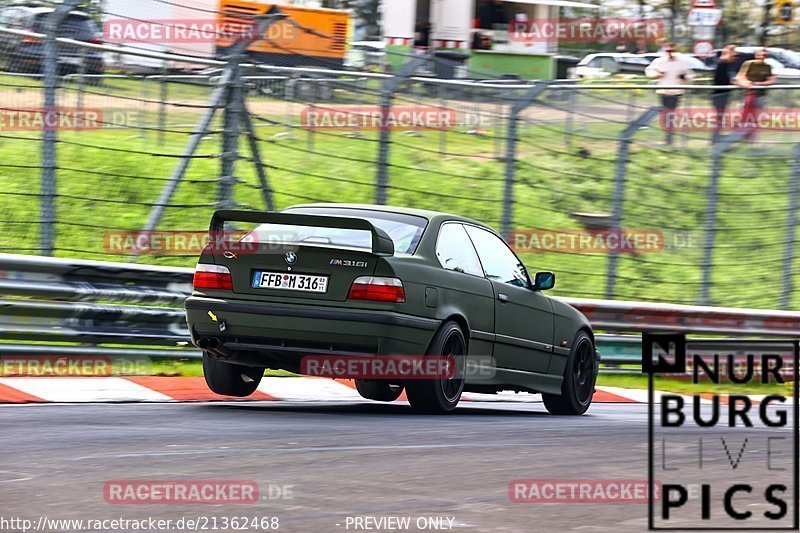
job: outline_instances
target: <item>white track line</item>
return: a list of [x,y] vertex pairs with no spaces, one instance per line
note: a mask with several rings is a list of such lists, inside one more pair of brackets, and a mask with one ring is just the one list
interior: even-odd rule
[[361,397],[358,392],[347,385],[333,380],[317,378],[296,378],[274,377],[264,377],[259,385],[258,390],[280,400],[291,401],[369,401]]
[[0,378],[0,383],[37,397],[49,402],[67,402],[74,403],[97,402],[165,401],[172,401],[170,397],[166,395],[122,378],[110,377],[72,378],[45,377],[35,377],[31,378]]

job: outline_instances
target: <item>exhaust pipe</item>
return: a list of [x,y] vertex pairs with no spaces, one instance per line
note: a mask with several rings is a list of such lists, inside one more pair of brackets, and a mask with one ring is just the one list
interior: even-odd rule
[[211,337],[213,338],[208,339],[207,348],[208,350],[216,355],[221,358],[228,359],[232,358],[235,353],[225,347],[220,339],[215,337]]

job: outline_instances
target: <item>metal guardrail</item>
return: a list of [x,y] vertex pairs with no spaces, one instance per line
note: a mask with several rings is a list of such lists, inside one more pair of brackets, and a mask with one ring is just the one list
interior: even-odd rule
[[[167,351],[162,348],[189,348],[189,335],[181,305],[191,291],[192,269],[112,263],[83,260],[69,260],[5,254],[0,255],[0,340],[77,343],[83,346],[32,345],[26,348],[28,354],[51,354],[56,351],[63,355],[82,354],[87,350],[119,353],[127,351],[130,346],[161,346],[159,351],[147,351],[154,356],[197,356],[199,352]],[[0,344],[0,354],[18,354],[23,349],[18,345]],[[101,348],[97,345],[115,345],[123,348]]]
[[[193,269],[183,268],[0,254],[0,340],[69,343],[73,345],[35,344],[0,344],[0,355],[74,355],[97,354],[166,357],[199,357],[199,352],[191,347],[182,304],[191,291]],[[606,333],[598,336],[598,345],[606,363],[618,365],[635,365],[640,362],[641,338],[619,334],[647,331],[678,331],[691,334],[797,338],[800,331],[800,312],[692,306],[652,303],[562,298],[586,314],[596,330]],[[702,340],[704,350],[710,353],[720,349],[715,339]],[[741,350],[759,349],[748,344]]]

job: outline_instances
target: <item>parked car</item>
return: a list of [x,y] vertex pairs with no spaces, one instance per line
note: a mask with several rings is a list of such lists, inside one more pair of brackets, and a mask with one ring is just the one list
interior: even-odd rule
[[[8,71],[14,72],[37,73],[42,72],[42,62],[44,51],[44,43],[41,39],[5,34],[0,34],[0,61],[4,62],[3,67]],[[88,74],[102,74],[105,70],[102,52],[68,45],[59,45],[58,70],[60,74],[79,73],[83,64],[83,71]],[[0,25],[12,29],[44,34],[47,15],[53,12],[53,8],[45,7],[14,6],[0,10]],[[102,37],[96,24],[88,14],[80,11],[73,11],[66,16],[59,26],[58,37],[102,45]]]
[[[714,67],[709,65],[705,62],[693,55],[687,54],[677,54],[677,56],[686,61],[693,72],[698,75],[713,73]],[[660,56],[658,53],[646,53],[639,56],[648,60],[648,64]]]
[[318,204],[292,207],[280,213],[233,211],[217,211],[212,218],[211,232],[227,231],[225,222],[252,229],[241,242],[256,243],[250,254],[212,246],[202,253],[195,273],[193,294],[184,305],[193,343],[202,350],[206,384],[217,394],[246,397],[256,390],[266,368],[302,372],[305,354],[334,358],[357,354],[375,358],[391,356],[458,357],[457,371],[445,378],[400,380],[356,379],[356,388],[365,399],[395,401],[405,388],[411,407],[428,412],[452,412],[464,391],[491,393],[508,390],[542,393],[545,407],[553,414],[582,415],[591,405],[599,363],[592,328],[585,316],[571,306],[543,294],[555,285],[555,274],[546,272],[531,276],[519,258],[493,228],[464,217],[423,210],[364,205]]
[[577,65],[575,69],[575,74],[580,78],[604,78],[619,74],[638,75],[642,75],[650,62],[635,54],[623,53],[599,53],[586,55]]

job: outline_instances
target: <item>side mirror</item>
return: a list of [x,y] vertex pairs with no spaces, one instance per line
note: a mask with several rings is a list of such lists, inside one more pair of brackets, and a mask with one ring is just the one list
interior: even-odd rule
[[538,291],[544,291],[552,289],[555,287],[555,274],[551,272],[540,272],[536,273],[533,287],[533,290]]

